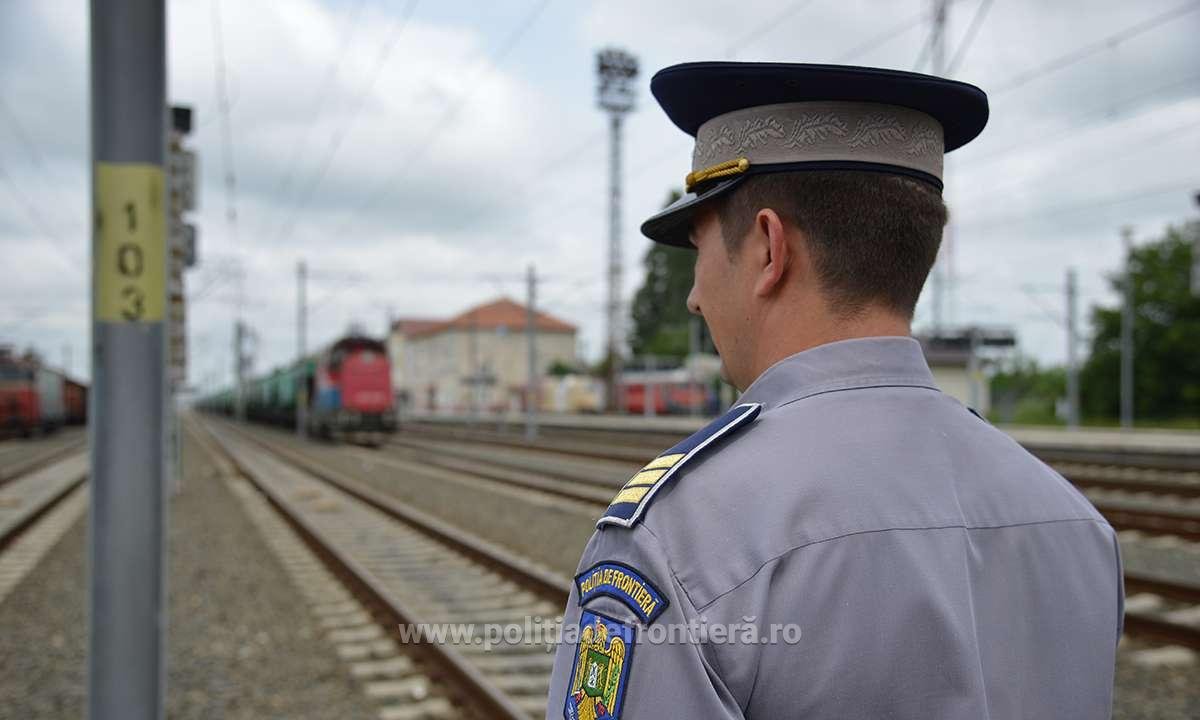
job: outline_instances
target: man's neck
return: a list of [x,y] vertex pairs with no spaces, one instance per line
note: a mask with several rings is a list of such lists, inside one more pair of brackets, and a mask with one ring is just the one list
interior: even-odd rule
[[846,320],[829,314],[813,322],[806,322],[799,327],[794,319],[789,322],[783,332],[768,333],[759,348],[753,370],[753,376],[748,379],[747,386],[769,368],[781,360],[809,349],[837,341],[863,338],[896,336],[907,337],[911,335],[911,326],[908,319],[887,310],[873,309]]

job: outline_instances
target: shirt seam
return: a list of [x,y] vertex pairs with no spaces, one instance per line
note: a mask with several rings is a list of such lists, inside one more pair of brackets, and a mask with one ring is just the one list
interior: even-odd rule
[[[774,407],[779,408],[820,395],[838,392],[856,390],[903,387],[924,389],[941,394],[940,389],[923,380],[913,378],[897,377],[883,377],[879,378],[866,378],[851,384],[833,383],[815,387],[798,396],[780,403]],[[864,382],[869,384],[859,384]]]
[[[702,612],[724,597],[735,591],[750,581],[769,565],[791,553],[809,547],[849,537],[890,532],[897,532],[931,530],[994,530],[1042,525],[1084,522],[1108,525],[1105,520],[1091,517],[1080,517],[991,525],[978,525],[956,524],[929,526],[902,526],[855,531],[807,542],[788,548],[764,561],[751,574],[703,604],[698,606],[688,594],[689,601],[698,614]],[[675,574],[668,561],[668,566],[675,580],[687,595],[687,589]]]
[[[670,555],[663,546],[662,541],[644,522],[641,526],[653,540],[664,561],[670,576],[669,580],[673,582],[675,586],[679,587],[681,592],[691,606],[695,615],[699,616],[699,612],[693,599],[688,592],[686,587],[679,578],[671,562]],[[719,663],[715,651],[709,661],[714,665],[714,669],[717,675],[725,685],[725,689],[733,696],[732,691],[727,684],[726,676]],[[700,657],[703,664],[704,656],[699,643],[687,643],[694,647],[695,651]]]

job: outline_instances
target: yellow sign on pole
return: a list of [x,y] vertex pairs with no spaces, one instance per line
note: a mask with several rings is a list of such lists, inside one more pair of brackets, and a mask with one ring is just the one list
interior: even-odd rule
[[149,164],[121,163],[96,163],[95,231],[96,253],[93,284],[94,316],[102,322],[159,322],[163,320],[165,300],[165,242],[164,175],[161,167]]

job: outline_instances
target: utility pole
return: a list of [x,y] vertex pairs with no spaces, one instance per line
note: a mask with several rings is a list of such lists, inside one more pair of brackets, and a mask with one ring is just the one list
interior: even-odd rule
[[982,412],[981,366],[979,354],[982,343],[981,330],[977,327],[972,327],[968,330],[969,344],[968,366],[967,370],[968,380],[968,407]]
[[479,390],[482,374],[480,364],[478,342],[478,310],[471,311],[469,342],[469,373],[467,378],[469,394],[468,403],[468,425],[474,425],[478,413],[479,399]]
[[[1190,287],[1191,293],[1195,296],[1200,297],[1200,225],[1198,225],[1196,236],[1193,240],[1193,250]],[[1196,203],[1200,207],[1200,191],[1193,196]]]
[[1121,230],[1125,255],[1124,292],[1120,340],[1121,351],[1120,374],[1120,424],[1123,430],[1133,428],[1134,402],[1134,350],[1133,335],[1135,315],[1134,310],[1133,253],[1133,229],[1127,226]]
[[235,380],[235,419],[240,422],[245,422],[245,386],[244,379],[246,362],[244,349],[246,338],[245,326],[240,318],[235,321],[235,327],[233,349]]
[[1070,430],[1078,429],[1080,422],[1080,394],[1077,355],[1078,338],[1077,333],[1077,281],[1074,267],[1067,269],[1066,282],[1067,368],[1067,425]]
[[525,426],[525,439],[530,442],[538,436],[537,415],[539,408],[539,384],[536,333],[536,273],[534,265],[530,264],[527,269],[527,301],[526,324],[527,350],[527,376]]
[[607,351],[608,367],[606,403],[610,412],[618,409],[618,391],[621,357],[621,282],[622,272],[620,231],[621,215],[621,129],[624,115],[633,109],[635,101],[633,82],[638,73],[637,59],[631,54],[617,48],[607,48],[597,53],[598,89],[598,104],[610,117],[610,199],[608,260]]
[[167,386],[165,317],[167,264],[166,237],[167,202],[164,172],[166,116],[165,13],[164,0],[92,0],[90,14],[92,197],[92,394],[88,427],[90,452],[89,597],[90,604],[87,717],[93,720],[157,720],[163,717],[165,690],[164,650],[165,580],[164,404]]
[[[944,329],[944,310],[946,287],[946,267],[947,257],[950,253],[949,243],[953,241],[953,227],[948,223],[944,233],[944,240],[934,264],[931,278],[933,294],[933,336],[940,336]],[[948,12],[949,0],[932,0],[933,29],[930,39],[930,50],[932,74],[941,77],[945,71],[945,35]],[[946,185],[948,167],[943,167],[943,184]]]
[[[304,261],[300,260],[297,265],[297,356],[296,367],[302,367],[307,353],[307,303],[306,299],[307,269]],[[308,400],[306,383],[300,382],[296,390],[296,432],[301,439],[307,436],[307,408]],[[296,378],[301,377],[298,372]]]

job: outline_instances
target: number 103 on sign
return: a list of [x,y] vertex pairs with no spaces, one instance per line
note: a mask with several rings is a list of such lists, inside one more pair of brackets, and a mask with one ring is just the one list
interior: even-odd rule
[[165,237],[164,176],[161,167],[145,164],[97,163],[95,170],[95,219],[94,314],[98,320],[110,322],[158,322],[162,320],[165,302]]

